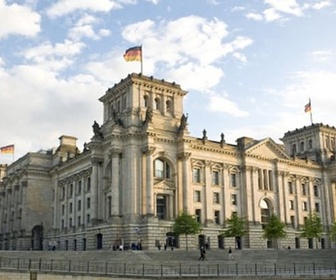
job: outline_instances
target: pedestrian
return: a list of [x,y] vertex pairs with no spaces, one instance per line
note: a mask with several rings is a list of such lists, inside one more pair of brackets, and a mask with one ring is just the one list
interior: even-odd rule
[[235,258],[233,256],[231,247],[229,247],[228,256],[229,260],[233,260]]
[[203,260],[202,261],[206,260],[206,252],[203,246],[200,248],[200,255],[199,260]]

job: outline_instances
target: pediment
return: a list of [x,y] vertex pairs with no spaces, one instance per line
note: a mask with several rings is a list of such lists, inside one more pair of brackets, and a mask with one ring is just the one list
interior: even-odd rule
[[175,190],[175,185],[173,181],[164,180],[160,180],[160,181],[154,183],[154,187],[155,189],[164,190],[170,191],[171,190]]
[[280,145],[276,143],[270,138],[266,138],[266,139],[260,141],[255,144],[247,149],[245,152],[248,155],[259,156],[265,158],[276,159],[274,158],[285,159],[289,159],[288,155],[285,152]]

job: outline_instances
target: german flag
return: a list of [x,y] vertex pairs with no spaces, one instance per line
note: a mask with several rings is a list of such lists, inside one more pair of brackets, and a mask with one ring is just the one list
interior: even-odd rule
[[126,50],[124,55],[123,55],[125,60],[128,61],[141,61],[142,59],[142,47],[140,46],[136,46],[131,48],[130,48]]
[[14,146],[12,143],[11,145],[7,145],[7,146],[0,147],[0,153],[3,154],[14,154]]

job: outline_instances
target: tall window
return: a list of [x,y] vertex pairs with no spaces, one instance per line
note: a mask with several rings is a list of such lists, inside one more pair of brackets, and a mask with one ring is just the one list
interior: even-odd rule
[[213,201],[215,204],[219,204],[220,202],[220,196],[218,192],[214,192],[213,195]]
[[237,195],[236,194],[232,194],[231,197],[231,204],[233,205],[237,205]]
[[237,187],[237,174],[236,173],[232,173],[230,174],[231,182],[231,187]]
[[271,214],[271,208],[269,202],[267,200],[263,199],[260,203],[261,213],[261,223],[263,227],[265,226]]
[[306,183],[302,183],[301,185],[302,189],[302,195],[306,196],[307,194],[308,196],[307,188],[307,184]]
[[288,184],[288,190],[289,194],[293,194],[294,193],[293,182],[289,181]]
[[196,209],[195,212],[195,218],[197,222],[201,223],[201,209]]
[[158,219],[167,219],[167,197],[162,195],[158,195],[156,200],[157,210],[157,215]]
[[171,177],[170,166],[167,162],[160,159],[156,159],[154,162],[154,169],[155,175],[153,175],[157,178],[168,179]]
[[148,97],[149,96],[145,95],[143,97],[143,106],[145,107],[149,107],[148,101]]
[[319,187],[316,185],[314,185],[314,195],[315,197],[319,197]]
[[308,211],[308,204],[305,200],[303,203],[302,201],[302,210],[304,211]]
[[215,185],[219,185],[219,172],[217,171],[213,171],[212,174],[212,184]]
[[197,202],[201,202],[201,191],[196,190],[194,194],[194,201]]
[[196,183],[200,183],[201,181],[201,170],[198,168],[194,168],[193,171],[193,182]]
[[155,98],[155,108],[156,110],[160,110],[160,100],[157,96],[157,98]]
[[166,102],[166,110],[167,112],[171,112],[171,102],[172,101],[168,100]]
[[290,210],[294,210],[294,201],[292,200],[289,201],[289,206]]
[[214,220],[215,224],[220,224],[220,211],[214,211]]

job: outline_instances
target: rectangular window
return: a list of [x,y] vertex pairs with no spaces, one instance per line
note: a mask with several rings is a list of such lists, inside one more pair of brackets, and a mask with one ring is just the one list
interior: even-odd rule
[[72,213],[73,211],[73,204],[74,203],[70,202],[69,207],[69,213]]
[[91,179],[89,176],[87,179],[87,191],[90,191],[91,187]]
[[290,219],[291,225],[294,229],[295,227],[295,216],[291,215],[293,216],[290,216]]
[[289,206],[290,210],[294,210],[294,201],[292,200],[289,201]]
[[316,185],[314,185],[314,195],[315,197],[319,197],[319,187]]
[[217,171],[213,171],[212,176],[212,184],[215,185],[219,185],[219,172]]
[[81,225],[81,218],[82,217],[78,216],[77,221],[78,227],[82,226]]
[[81,200],[78,200],[77,206],[77,210],[80,211],[81,209]]
[[111,217],[112,215],[112,197],[110,196],[108,196],[107,201],[107,207],[108,205],[107,209],[107,213],[108,217]]
[[315,210],[316,212],[320,212],[320,204],[319,203],[315,203]]
[[288,190],[289,194],[293,194],[294,193],[293,188],[293,182],[288,182]]
[[73,184],[70,184],[69,189],[69,197],[72,197],[73,195]]
[[82,190],[82,182],[80,181],[78,181],[77,190],[77,194],[80,195]]
[[69,227],[71,228],[73,226],[72,222],[72,218],[69,218]]
[[194,202],[201,202],[201,191],[195,191],[194,195],[195,197],[194,198]]
[[236,194],[232,194],[231,197],[231,201],[232,205],[237,205],[237,195]]
[[194,168],[193,171],[193,182],[196,183],[200,183],[201,181],[201,170],[197,168]]
[[91,202],[90,204],[91,201],[89,196],[87,199],[87,209],[90,209],[91,205],[90,206]]
[[87,223],[90,223],[91,217],[90,219],[90,214],[87,214],[86,219],[87,217],[86,221],[87,219]]
[[201,223],[201,210],[200,209],[196,209],[195,212],[195,220],[200,223]]
[[214,192],[213,195],[213,201],[215,204],[219,204],[220,202],[220,197],[218,192]]
[[65,205],[62,205],[62,215],[66,214],[65,213]]
[[302,183],[301,187],[302,189],[302,195],[307,196],[307,187],[305,183]]
[[231,179],[231,187],[236,187],[237,185],[237,181],[236,174],[235,173],[231,173],[230,175]]
[[220,224],[220,211],[214,211],[214,220],[215,224]]
[[304,201],[302,204],[302,210],[304,211],[308,211],[308,203]]

